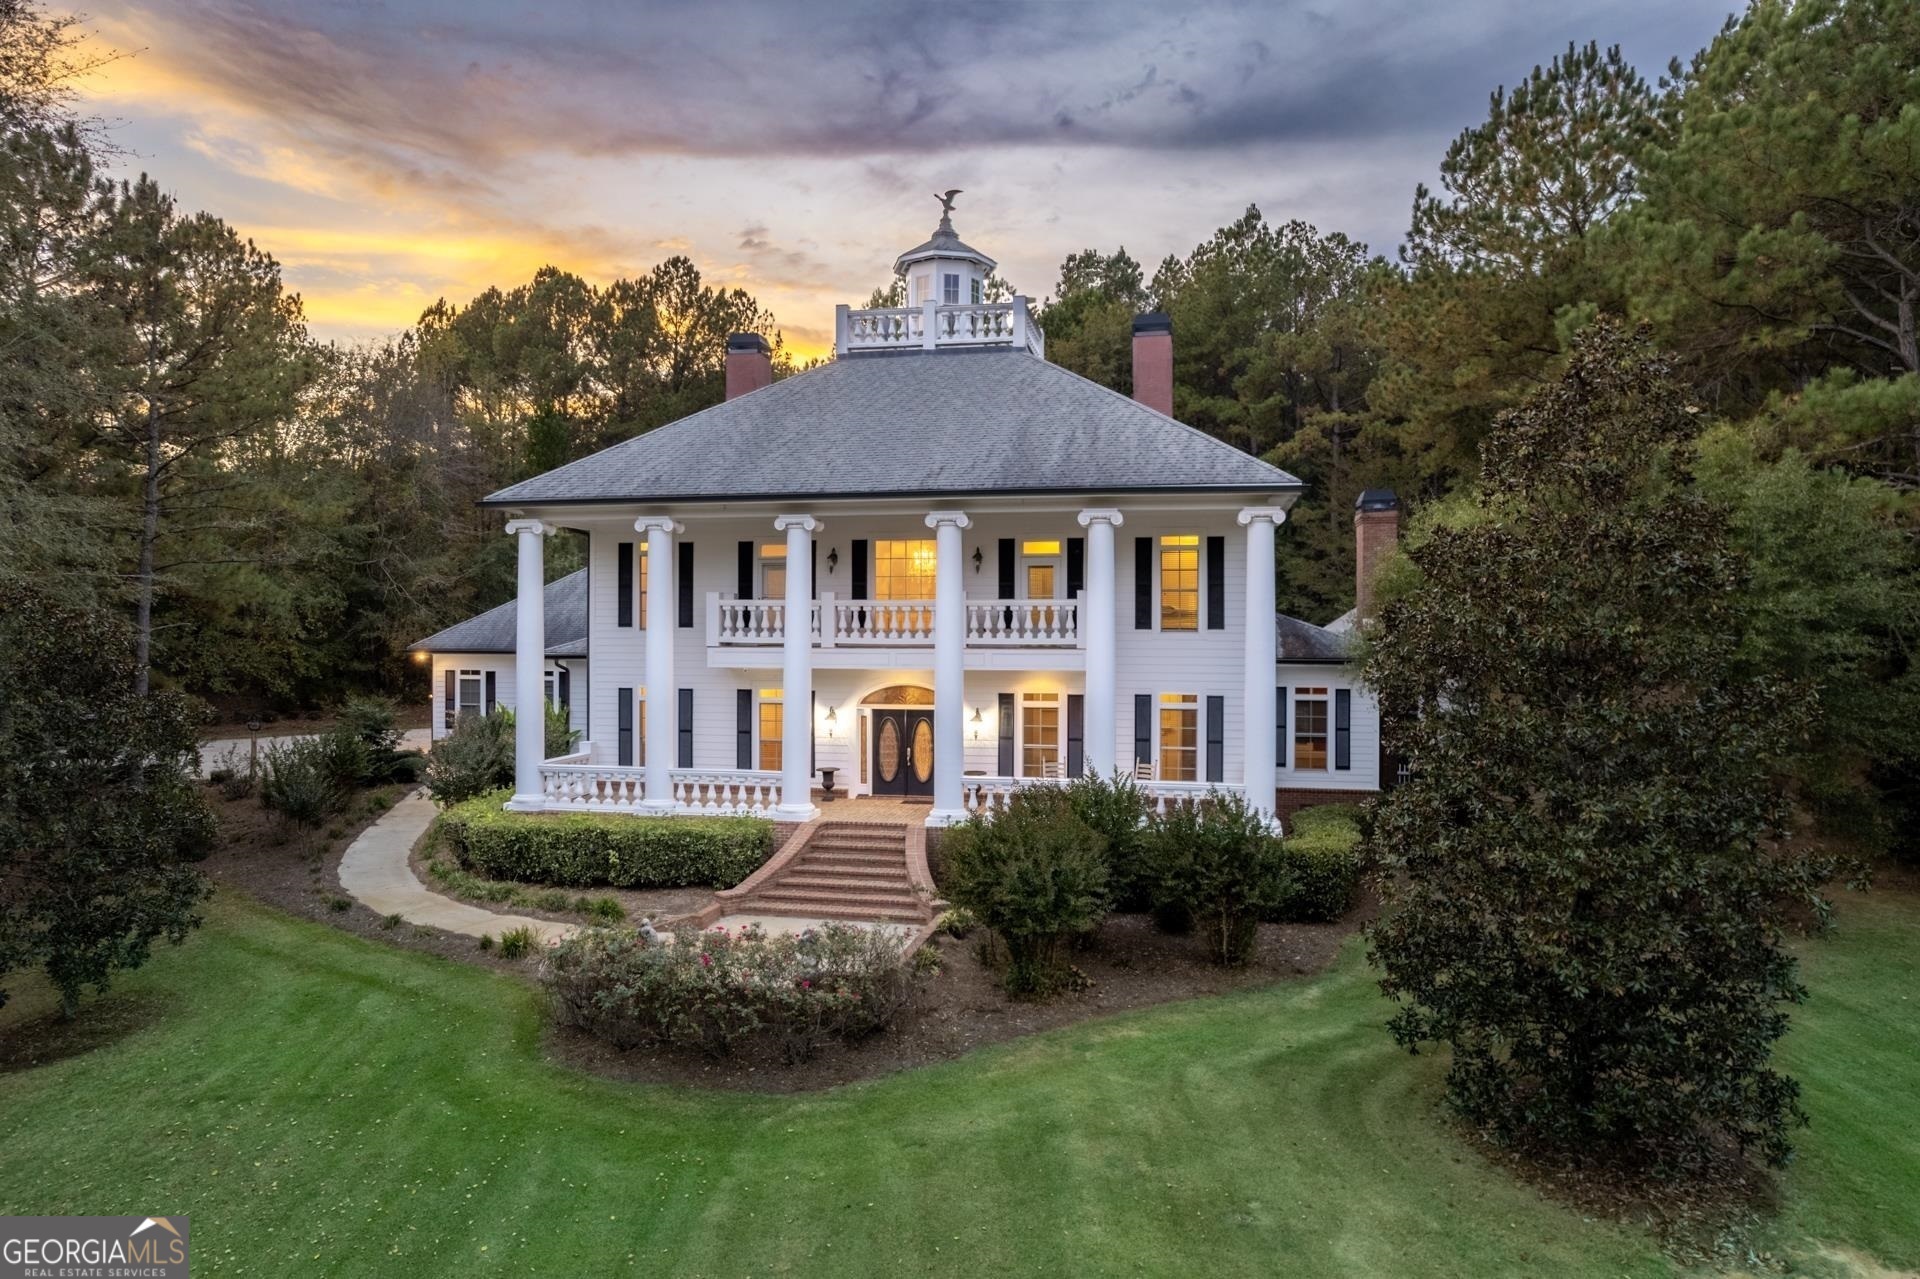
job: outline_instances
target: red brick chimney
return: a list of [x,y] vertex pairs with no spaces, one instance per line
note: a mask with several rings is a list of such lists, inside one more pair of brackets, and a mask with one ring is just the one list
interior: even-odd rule
[[1170,317],[1159,311],[1135,317],[1132,323],[1133,339],[1133,399],[1168,416],[1173,415],[1173,359],[1172,326]]
[[1391,489],[1367,489],[1360,494],[1355,506],[1356,569],[1356,617],[1361,620],[1371,615],[1373,604],[1373,580],[1385,558],[1397,546],[1399,523],[1399,501]]
[[769,345],[761,335],[753,333],[735,333],[728,336],[726,351],[725,382],[725,399],[730,401],[738,396],[769,386],[773,379]]

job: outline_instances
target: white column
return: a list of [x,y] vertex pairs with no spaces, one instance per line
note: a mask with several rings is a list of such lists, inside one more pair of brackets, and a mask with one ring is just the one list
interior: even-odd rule
[[544,537],[548,527],[540,520],[518,519],[506,523],[506,532],[518,539],[517,616],[515,659],[516,683],[515,722],[515,792],[506,807],[515,811],[539,811],[545,806],[540,768],[545,756],[545,726],[542,695],[546,647],[544,613]]
[[811,680],[812,533],[823,525],[813,517],[802,513],[776,517],[774,527],[786,535],[785,616],[783,639],[783,758],[781,802],[774,813],[778,821],[810,821],[820,813],[811,800],[810,748],[812,743]]
[[1115,529],[1125,521],[1118,509],[1091,509],[1079,512],[1078,521],[1087,531],[1086,587],[1079,618],[1086,654],[1083,748],[1086,770],[1102,778],[1112,775],[1116,762],[1118,713],[1116,664],[1117,638],[1115,571]]
[[1243,775],[1249,805],[1269,818],[1273,817],[1276,780],[1276,712],[1277,645],[1275,601],[1275,538],[1277,526],[1285,520],[1285,511],[1271,506],[1241,509],[1237,519],[1246,529],[1245,650],[1243,718],[1244,722]]
[[934,627],[934,735],[935,757],[933,807],[927,818],[928,826],[946,826],[966,820],[962,789],[964,765],[965,716],[964,669],[965,613],[962,531],[972,524],[968,516],[961,511],[937,511],[926,515],[926,524],[936,532],[936,593]]
[[679,698],[673,672],[676,622],[674,534],[681,530],[668,516],[642,516],[634,522],[635,531],[647,535],[647,570],[644,686],[646,691],[645,775],[643,809],[656,814],[670,813],[674,806],[671,775],[677,756]]

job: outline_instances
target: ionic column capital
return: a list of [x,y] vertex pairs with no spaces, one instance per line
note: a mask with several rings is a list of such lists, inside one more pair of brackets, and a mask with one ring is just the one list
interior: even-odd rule
[[824,528],[824,522],[809,514],[784,514],[774,518],[775,531],[785,532],[796,527],[810,534]]
[[656,530],[674,534],[684,531],[683,527],[674,521],[671,517],[661,516],[641,516],[634,521],[634,531],[641,533],[649,533]]
[[510,519],[505,525],[504,531],[509,535],[517,536],[523,534],[541,536],[556,530],[552,527],[539,519]]
[[1093,508],[1078,512],[1077,520],[1081,527],[1090,527],[1095,523],[1102,523],[1115,527],[1121,526],[1124,522],[1124,516],[1119,510],[1111,508]]
[[971,528],[972,521],[964,511],[947,510],[929,512],[925,518],[926,526],[935,530],[947,524],[960,529]]
[[1238,523],[1242,526],[1249,526],[1258,521],[1269,521],[1276,527],[1285,522],[1287,512],[1281,507],[1266,506],[1243,508],[1237,514]]

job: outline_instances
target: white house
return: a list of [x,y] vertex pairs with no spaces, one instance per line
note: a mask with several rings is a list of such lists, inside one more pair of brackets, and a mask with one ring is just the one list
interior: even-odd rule
[[[410,646],[408,651],[431,667],[431,736],[436,741],[451,731],[458,715],[491,714],[497,709],[517,709],[519,681],[515,655],[517,605],[511,601],[449,627]],[[552,705],[568,709],[572,726],[584,735],[587,730],[587,573],[584,569],[546,585],[543,602],[545,649],[538,673],[545,697]]]
[[1134,770],[1162,802],[1229,787],[1268,811],[1379,787],[1380,763],[1374,702],[1353,686],[1342,635],[1275,614],[1275,534],[1303,486],[1295,477],[1171,418],[1172,328],[1162,315],[1135,321],[1133,400],[1050,364],[1027,300],[981,301],[993,260],[960,241],[945,215],[932,238],[898,258],[911,306],[837,312],[834,361],[774,383],[765,341],[748,333],[728,340],[726,402],[487,497],[520,545],[515,648],[518,683],[540,679],[553,657],[541,547],[548,531],[574,528],[589,537],[585,632],[594,670],[576,755],[541,762],[537,721],[523,717],[513,808],[648,812],[764,812],[786,821],[814,817],[822,794],[926,797],[928,826],[948,825],[1033,779]]

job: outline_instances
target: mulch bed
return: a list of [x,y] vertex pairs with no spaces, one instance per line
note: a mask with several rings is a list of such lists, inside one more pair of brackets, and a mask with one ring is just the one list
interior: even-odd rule
[[[640,890],[595,886],[563,889],[569,896],[590,898],[610,897],[618,901],[626,912],[625,926],[637,926],[644,919],[651,919],[664,928],[672,920],[697,913],[713,899],[714,891],[708,888],[687,888]],[[427,867],[430,841],[423,841],[410,856],[410,864],[417,878],[431,891],[487,910],[570,923],[589,923],[583,912],[547,910],[531,904],[516,904],[488,901],[455,891],[432,876]],[[531,893],[537,893],[550,886],[527,883],[519,885]]]
[[920,1010],[882,1034],[853,1045],[832,1044],[810,1060],[795,1066],[732,1058],[713,1059],[659,1050],[620,1051],[578,1030],[561,1027],[548,1032],[549,1055],[574,1067],[624,1081],[778,1093],[810,1092],[954,1059],[981,1047],[1133,1009],[1262,986],[1313,974],[1329,966],[1342,944],[1377,907],[1370,894],[1341,922],[1316,925],[1261,925],[1255,959],[1245,968],[1227,971],[1208,962],[1198,939],[1160,933],[1145,915],[1115,915],[1071,962],[1091,981],[1086,989],[1041,1001],[1012,1000],[1001,988],[998,972],[982,960],[986,930],[976,930],[963,940],[942,935],[928,944],[937,948],[941,971],[927,983]]

